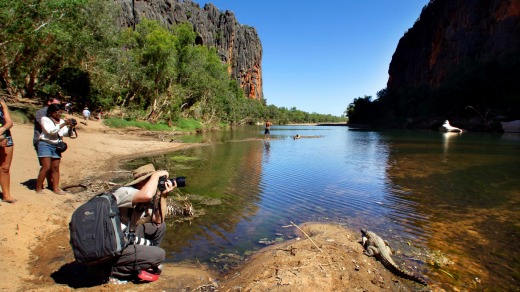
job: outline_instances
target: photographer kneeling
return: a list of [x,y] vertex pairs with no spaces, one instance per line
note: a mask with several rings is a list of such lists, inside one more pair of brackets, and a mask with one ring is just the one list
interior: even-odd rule
[[[119,188],[113,193],[119,208],[121,221],[135,237],[131,236],[132,241],[141,244],[131,244],[123,250],[122,254],[117,261],[112,267],[112,276],[122,279],[131,279],[137,275],[142,280],[153,281],[156,279],[142,279],[148,275],[146,272],[151,272],[155,274],[160,274],[160,266],[165,258],[165,251],[158,246],[161,242],[164,236],[166,229],[165,219],[166,209],[166,197],[177,185],[175,181],[167,180],[164,184],[164,190],[158,190],[159,179],[164,176],[168,177],[169,173],[165,170],[156,171],[153,164],[147,164],[138,168],[133,171],[134,180]],[[146,212],[151,211],[151,222],[144,223],[140,224],[144,217]],[[159,193],[160,198],[156,197],[156,193]]]

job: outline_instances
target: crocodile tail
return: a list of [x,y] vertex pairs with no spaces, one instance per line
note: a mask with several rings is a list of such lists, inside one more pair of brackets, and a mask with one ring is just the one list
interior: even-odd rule
[[425,279],[424,279],[421,277],[411,273],[404,271],[403,270],[403,275],[402,277],[407,279],[410,280],[417,282],[423,285],[427,286],[428,284]]
[[406,279],[411,280],[417,282],[426,286],[428,284],[423,278],[416,275],[398,267],[393,261],[390,261],[383,257],[380,258],[380,259],[384,266],[385,266],[392,272],[397,275]]

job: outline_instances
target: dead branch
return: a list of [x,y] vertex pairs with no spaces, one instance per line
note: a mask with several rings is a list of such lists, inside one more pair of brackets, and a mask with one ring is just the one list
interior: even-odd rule
[[64,190],[66,190],[70,188],[79,187],[86,189],[88,188],[87,185],[83,184],[69,184],[71,185],[67,185],[60,187]]
[[320,252],[323,252],[321,248],[317,246],[315,242],[311,239],[309,235],[295,224],[291,221],[290,220],[291,225],[295,227],[301,231],[313,244]]

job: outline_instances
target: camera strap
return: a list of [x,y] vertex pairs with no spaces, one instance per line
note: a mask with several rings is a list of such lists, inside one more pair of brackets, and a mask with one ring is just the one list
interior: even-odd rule
[[161,205],[161,197],[160,192],[157,191],[152,200],[152,214],[155,216],[157,210],[159,210],[159,215],[161,219],[161,223],[163,223],[162,220],[163,217]]
[[132,216],[134,212],[134,208],[129,208],[128,213],[129,220],[128,224],[125,229],[124,232],[126,238],[129,246],[132,245],[134,248],[134,253],[133,274],[134,272],[136,276],[140,274],[140,268],[137,262],[137,249],[135,241],[135,235],[134,230],[129,230],[131,229],[132,221]]
[[129,245],[133,245],[134,249],[134,255],[133,272],[136,277],[143,281],[150,282],[156,281],[160,276],[153,274],[147,272],[141,268],[137,261],[137,245],[136,241],[137,237],[135,233],[135,230],[131,230],[130,226],[132,225],[133,215],[136,211],[134,208],[137,208],[140,211],[144,211],[151,203],[152,215],[155,214],[156,206],[156,200],[158,196],[159,192],[156,192],[156,194],[149,203],[143,204],[137,204],[135,207],[128,210],[129,223],[126,229],[125,235],[127,236],[127,240],[129,240]]

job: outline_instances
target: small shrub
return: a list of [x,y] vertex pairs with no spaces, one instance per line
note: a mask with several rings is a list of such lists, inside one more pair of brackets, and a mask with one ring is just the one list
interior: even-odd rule
[[192,119],[182,119],[176,123],[176,125],[181,131],[194,132],[199,129],[202,129],[202,124],[196,120]]
[[24,112],[16,110],[10,112],[11,118],[15,123],[28,124],[30,124],[32,121]]

